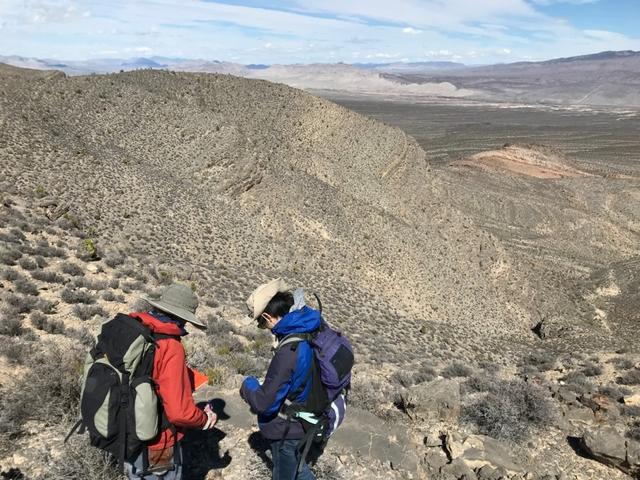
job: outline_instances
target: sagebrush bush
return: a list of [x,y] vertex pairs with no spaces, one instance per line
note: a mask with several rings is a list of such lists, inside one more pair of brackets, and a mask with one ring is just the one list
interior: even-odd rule
[[26,278],[17,278],[14,283],[15,290],[19,293],[27,295],[38,295],[39,293],[38,287],[32,282]]
[[138,281],[135,281],[131,282],[121,282],[120,287],[121,290],[125,293],[131,293],[135,291],[140,291],[144,289],[144,285],[142,282]]
[[398,370],[391,375],[390,378],[391,383],[407,388],[415,384],[414,377],[414,373],[402,369]]
[[620,385],[640,385],[640,369],[635,368],[629,370],[625,372],[620,376],[616,378],[616,382]]
[[579,394],[584,394],[593,391],[595,388],[594,384],[588,379],[582,371],[573,371],[560,378],[565,382],[568,388],[575,392]]
[[9,266],[14,266],[18,260],[22,257],[22,253],[14,249],[6,248],[0,248],[0,263]]
[[5,269],[7,270],[3,270],[0,274],[0,278],[12,282],[20,278],[21,278],[21,276],[17,271],[10,269]]
[[25,359],[29,356],[31,349],[30,343],[23,338],[13,337],[4,337],[0,343],[0,354],[11,364],[23,364]]
[[32,278],[41,282],[50,283],[54,283],[63,284],[68,280],[58,273],[47,270],[34,270],[31,274]]
[[33,308],[42,312],[42,313],[49,314],[55,313],[55,308],[58,302],[53,302],[42,298],[38,298],[38,299],[35,303]]
[[66,328],[66,336],[74,339],[78,341],[82,345],[86,347],[92,347],[95,343],[95,338],[92,334],[88,329],[84,327],[78,328]]
[[470,376],[474,372],[471,368],[459,362],[453,362],[441,371],[441,375],[445,378],[466,377]]
[[62,272],[68,275],[73,276],[82,276],[84,275],[84,271],[82,267],[75,263],[70,262],[66,262],[61,265],[61,268]]
[[529,354],[523,358],[521,366],[525,369],[534,369],[541,372],[551,370],[556,367],[557,357],[557,353],[547,350],[539,350]]
[[101,297],[103,300],[111,302],[115,301],[115,295],[111,290],[107,290],[103,292],[102,291]]
[[38,268],[38,265],[34,258],[28,257],[22,257],[18,262],[18,264],[22,269],[30,271],[30,270],[34,270]]
[[97,315],[102,317],[106,316],[106,313],[101,306],[97,305],[77,304],[73,306],[72,313],[78,318],[84,321],[88,320],[92,318]]
[[555,416],[554,405],[544,390],[536,385],[519,380],[503,381],[498,379],[491,387],[486,395],[480,399],[463,406],[461,412],[461,420],[476,425],[480,433],[502,440],[514,442],[520,442],[527,439],[533,430],[551,425]]
[[63,349],[54,344],[47,342],[42,344],[25,359],[26,372],[15,379],[11,386],[4,387],[0,392],[0,434],[19,432],[27,420],[36,420],[47,424],[66,419],[72,420],[77,417],[80,392],[80,387],[85,349],[79,346],[68,346]]
[[15,336],[19,336],[24,333],[23,322],[23,316],[16,311],[11,309],[2,309],[0,312],[0,335]]
[[593,377],[598,376],[602,374],[603,370],[602,366],[594,363],[590,363],[586,365],[585,366],[581,371],[586,377]]
[[73,304],[83,303],[84,304],[91,304],[95,303],[95,296],[86,291],[82,290],[73,290],[67,287],[62,290],[60,295],[62,300],[66,303]]
[[631,392],[629,389],[615,385],[607,385],[605,386],[601,386],[598,390],[599,393],[605,395],[610,398],[617,402],[621,400],[625,395],[629,395]]
[[39,298],[32,296],[27,296],[14,294],[10,294],[5,296],[5,302],[12,307],[18,313],[27,313],[31,311],[35,306]]
[[350,404],[368,411],[382,418],[387,416],[389,407],[392,403],[396,396],[397,390],[388,382],[375,379],[371,380],[361,380],[354,376],[353,387],[349,395]]
[[73,280],[72,284],[77,288],[85,288],[89,290],[98,291],[105,290],[107,287],[107,282],[103,280],[91,280],[84,277],[78,277]]
[[103,261],[108,267],[115,268],[125,263],[126,258],[124,255],[117,253],[108,253],[103,257]]
[[633,417],[640,417],[640,406],[630,405],[623,405],[621,409],[621,413],[626,416]]
[[204,319],[207,326],[206,334],[209,336],[215,336],[226,335],[234,331],[232,324],[220,317],[214,314],[210,314]]
[[31,322],[34,327],[38,329],[46,332],[52,334],[65,334],[65,328],[64,324],[61,320],[53,319],[48,318],[47,316],[39,312],[33,312],[30,317]]
[[[73,438],[67,443],[63,445],[61,452],[54,456],[50,454],[43,454],[47,466],[46,471],[35,480],[119,480],[123,478],[113,457],[101,450],[90,445],[85,436],[78,436],[77,438]],[[71,425],[66,425],[67,429],[71,429]]]
[[476,393],[483,393],[488,392],[492,389],[494,385],[499,379],[494,374],[485,371],[471,376],[464,381],[461,385],[461,393],[465,394]]
[[628,358],[624,357],[618,357],[613,359],[609,360],[609,363],[613,363],[616,367],[617,369],[622,370],[628,370],[634,367],[636,363],[632,360]]

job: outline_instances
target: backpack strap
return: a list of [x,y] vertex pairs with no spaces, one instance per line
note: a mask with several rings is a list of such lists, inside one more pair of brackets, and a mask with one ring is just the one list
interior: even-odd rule
[[313,294],[318,304],[318,309],[321,314],[322,314],[323,306],[322,308],[322,303],[319,296],[316,292],[313,292]]
[[285,346],[291,344],[299,343],[303,341],[309,341],[313,338],[311,334],[298,333],[294,333],[284,337],[278,344],[275,348],[276,353],[280,349]]

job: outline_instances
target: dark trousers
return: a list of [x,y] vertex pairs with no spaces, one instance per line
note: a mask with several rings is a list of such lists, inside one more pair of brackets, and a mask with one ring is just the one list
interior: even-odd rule
[[300,454],[298,453],[297,446],[300,440],[275,440],[270,443],[272,455],[273,465],[274,463],[272,480],[315,480],[316,478],[309,468],[305,463],[300,473],[296,477],[296,471]]

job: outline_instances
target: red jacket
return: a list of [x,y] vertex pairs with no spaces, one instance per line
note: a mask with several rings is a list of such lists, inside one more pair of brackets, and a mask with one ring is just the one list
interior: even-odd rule
[[165,414],[169,422],[177,428],[176,439],[169,428],[160,433],[157,438],[148,445],[150,450],[162,450],[173,445],[184,437],[183,429],[201,429],[207,422],[207,415],[196,406],[192,395],[193,391],[193,386],[188,373],[184,349],[179,338],[184,333],[177,324],[163,322],[147,313],[131,313],[130,316],[138,319],[149,328],[152,332],[176,336],[176,338],[160,339],[155,353],[152,377],[157,386],[157,393],[162,399]]

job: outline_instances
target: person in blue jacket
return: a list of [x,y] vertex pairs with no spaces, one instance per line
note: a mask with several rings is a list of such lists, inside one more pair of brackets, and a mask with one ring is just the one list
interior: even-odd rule
[[[305,434],[300,421],[288,421],[280,412],[286,399],[302,403],[306,400],[311,390],[311,384],[309,372],[312,366],[313,350],[307,341],[285,344],[282,348],[277,349],[262,383],[254,377],[246,377],[239,392],[241,396],[258,416],[258,422],[261,434],[269,441],[273,460],[273,480],[314,480],[315,476],[304,462],[303,468],[296,476],[300,453],[296,447]],[[282,279],[277,279],[257,288],[247,300],[247,305],[254,320],[258,321],[258,327],[270,329],[278,341],[291,334],[309,333],[317,330],[321,323],[321,313],[305,305],[302,289],[291,293]]]

